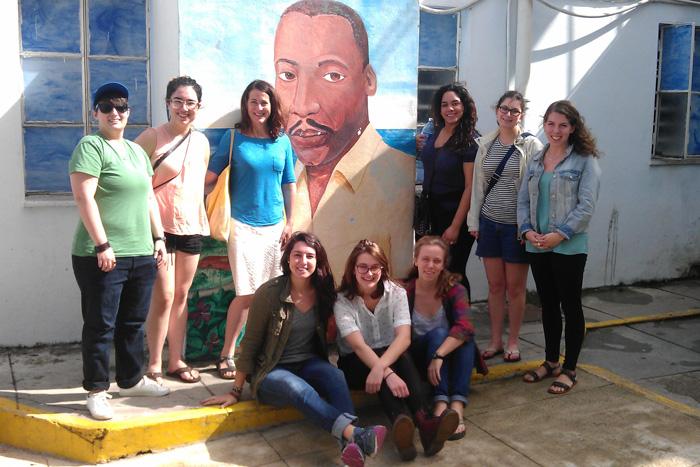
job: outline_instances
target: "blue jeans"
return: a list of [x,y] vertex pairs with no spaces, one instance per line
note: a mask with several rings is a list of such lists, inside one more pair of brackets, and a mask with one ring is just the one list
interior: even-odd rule
[[109,369],[111,346],[115,348],[116,381],[120,388],[131,388],[141,380],[144,358],[144,325],[149,309],[153,285],[156,275],[156,264],[153,256],[125,257],[117,258],[116,266],[112,271],[105,273],[98,268],[96,258],[72,256],[74,274],[81,292],[81,306],[83,319],[82,342],[83,372],[83,388],[87,390],[107,390],[110,384]]
[[346,381],[343,372],[325,360],[314,357],[297,364],[278,365],[259,383],[257,398],[259,402],[279,407],[291,406],[303,413],[306,418],[318,425],[341,441],[343,430],[357,419]]
[[[460,401],[467,405],[470,386],[470,381],[474,363],[475,349],[474,341],[472,340],[461,345],[445,357],[440,372],[440,382],[434,389],[434,402],[441,401],[447,402]],[[421,336],[412,337],[411,351],[421,371],[425,374],[435,352],[449,335],[449,329],[438,327]]]

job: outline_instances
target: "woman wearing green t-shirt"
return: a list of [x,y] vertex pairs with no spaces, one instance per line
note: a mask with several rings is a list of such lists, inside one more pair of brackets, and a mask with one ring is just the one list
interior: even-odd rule
[[127,87],[119,83],[112,82],[101,85],[94,94],[93,115],[99,126],[98,133],[81,138],[71,157],[69,164],[71,187],[80,215],[72,249],[73,270],[80,289],[83,320],[82,341],[83,367],[83,387],[88,391],[87,406],[92,417],[101,420],[112,419],[113,413],[108,401],[110,352],[113,342],[115,350],[116,378],[121,396],[160,396],[168,394],[169,389],[143,376],[144,346],[144,323],[147,316],[156,269],[162,265],[166,254],[162,228],[151,185],[152,171],[148,157],[139,146],[123,138],[129,114]]

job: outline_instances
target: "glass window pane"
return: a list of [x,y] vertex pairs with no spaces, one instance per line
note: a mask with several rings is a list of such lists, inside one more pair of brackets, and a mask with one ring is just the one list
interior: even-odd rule
[[419,65],[424,66],[449,67],[456,66],[457,54],[457,15],[445,15],[431,14],[421,10],[420,15],[419,42]]
[[113,81],[118,81],[125,85],[129,91],[129,105],[132,109],[129,118],[129,124],[149,124],[147,103],[148,93],[146,63],[145,61],[122,61],[100,60],[91,60],[89,65],[90,75],[90,96],[102,83]]
[[658,103],[658,113],[656,125],[656,138],[655,155],[669,157],[682,157],[684,153],[684,148],[686,128],[687,99],[688,95],[685,93],[660,93]]
[[24,132],[25,158],[25,186],[27,192],[70,192],[70,186],[68,170],[68,162],[73,150],[83,135],[83,127],[48,127],[25,127]]
[[89,29],[90,45],[89,54],[94,55],[146,56],[146,11],[145,0],[89,0]]
[[419,70],[418,77],[418,108],[417,121],[422,124],[426,122],[429,116],[432,103],[432,99],[435,92],[441,86],[455,81],[456,73],[454,70]]
[[31,57],[22,59],[24,82],[24,101],[25,121],[41,121],[82,123],[83,119],[82,106],[83,97],[82,90],[82,72],[80,59]]
[[80,53],[80,0],[21,0],[20,5],[22,47],[23,51],[38,51]]
[[688,136],[687,156],[692,157],[700,157],[700,94],[691,94],[691,102],[689,123]]
[[692,90],[697,92],[700,91],[700,28],[695,28],[695,38],[694,40],[695,44],[694,48],[693,67]]
[[690,70],[690,55],[693,30],[692,26],[688,25],[662,25],[662,44],[660,74],[660,90],[666,91],[671,90],[688,90],[689,86]]

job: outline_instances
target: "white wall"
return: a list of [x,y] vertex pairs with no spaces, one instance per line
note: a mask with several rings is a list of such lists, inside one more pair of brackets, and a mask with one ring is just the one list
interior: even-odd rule
[[[678,277],[688,271],[691,265],[700,263],[700,165],[660,166],[650,164],[658,42],[658,24],[665,22],[700,22],[700,8],[656,3],[639,8],[630,14],[602,19],[576,18],[556,12],[534,0],[531,76],[525,94],[531,100],[524,128],[539,131],[542,141],[541,117],[550,102],[561,99],[571,99],[585,118],[604,154],[600,161],[603,171],[601,192],[596,212],[590,226],[590,250],[583,287],[590,287]],[[493,107],[509,78],[506,74],[506,2],[501,0],[484,0],[463,14],[463,38],[460,70],[478,104],[480,132],[496,129]],[[471,257],[468,270],[475,300],[486,298],[486,287],[483,269],[477,257]],[[576,11],[588,14],[614,11],[589,8]],[[604,2],[587,2],[600,5]]]

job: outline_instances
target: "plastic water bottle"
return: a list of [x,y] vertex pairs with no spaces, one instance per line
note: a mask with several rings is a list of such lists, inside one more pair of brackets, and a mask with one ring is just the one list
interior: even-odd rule
[[421,135],[423,135],[427,138],[431,136],[434,132],[434,123],[433,118],[429,118],[425,125],[423,127],[421,131]]

